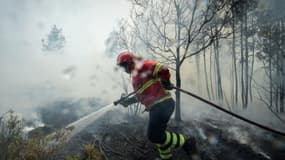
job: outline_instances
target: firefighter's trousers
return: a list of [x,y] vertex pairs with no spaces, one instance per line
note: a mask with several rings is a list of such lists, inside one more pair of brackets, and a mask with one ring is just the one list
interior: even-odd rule
[[184,145],[185,141],[185,137],[181,134],[166,131],[167,125],[168,122],[174,110],[175,106],[175,102],[173,99],[169,99],[164,101],[153,106],[152,107],[149,113],[149,121],[147,134],[149,140],[157,145],[159,153],[161,159],[171,159],[172,155],[171,150],[174,148],[181,147]]

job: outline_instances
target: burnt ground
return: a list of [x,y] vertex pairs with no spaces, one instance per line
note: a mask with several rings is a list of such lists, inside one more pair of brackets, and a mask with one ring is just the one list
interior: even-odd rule
[[[249,126],[240,125],[225,121],[219,121],[211,119],[206,119],[198,121],[196,120],[189,122],[183,122],[179,124],[176,124],[171,120],[169,124],[169,130],[183,133],[187,136],[191,136],[196,138],[198,142],[198,146],[203,159],[208,160],[280,160],[284,160],[285,154],[285,138],[266,132],[261,131]],[[158,156],[155,145],[149,142],[146,136],[147,118],[135,117],[134,118],[113,116],[121,113],[114,112],[110,112],[96,122],[74,137],[71,140],[64,149],[62,156],[67,155],[71,153],[81,155],[82,157],[82,149],[85,144],[91,143],[98,147],[104,155],[105,159],[112,160],[155,160]],[[174,159],[181,160],[189,159],[183,151],[180,149],[174,151]]]

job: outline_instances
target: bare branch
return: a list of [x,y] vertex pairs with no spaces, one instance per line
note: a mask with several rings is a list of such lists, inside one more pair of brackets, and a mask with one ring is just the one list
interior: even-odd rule
[[191,38],[191,34],[192,36],[191,32],[194,20],[195,15],[197,8],[197,0],[195,0],[194,7],[192,12],[191,19],[187,33],[188,33],[188,40],[186,46],[185,52],[184,52],[183,56],[184,58],[187,52],[191,42],[190,43]]

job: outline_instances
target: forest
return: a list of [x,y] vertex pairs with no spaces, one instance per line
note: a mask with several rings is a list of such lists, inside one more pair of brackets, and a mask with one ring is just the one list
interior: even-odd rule
[[[43,95],[47,100],[39,104],[30,113],[28,117],[24,117],[12,108],[0,115],[0,160],[60,160],[134,160],[157,159],[156,146],[149,141],[145,135],[148,121],[148,114],[144,113],[144,106],[139,103],[126,108],[120,106],[116,107],[112,106],[114,100],[109,99],[115,97],[120,98],[119,93],[129,94],[133,91],[130,77],[115,66],[117,55],[123,50],[128,50],[146,59],[155,60],[167,66],[171,72],[171,82],[178,88],[184,89],[230,112],[284,134],[285,109],[285,1],[281,0],[127,0],[129,15],[118,19],[103,41],[104,45],[104,53],[100,56],[107,59],[106,64],[111,60],[110,69],[106,65],[101,67],[98,59],[92,61],[92,72],[82,71],[85,61],[92,56],[82,58],[84,62],[69,63],[66,57],[76,44],[69,39],[74,34],[83,34],[84,29],[80,29],[77,33],[72,32],[65,36],[68,26],[52,25],[47,30],[48,34],[37,39],[45,58],[53,61],[56,56],[66,65],[43,82],[50,83],[47,87],[41,87],[39,92],[34,93],[28,101],[32,101]],[[209,105],[183,94],[179,89],[171,91],[175,101],[175,111],[167,126],[170,131],[181,132],[188,136],[190,135],[197,139],[199,150],[203,160],[283,160],[285,156],[285,137],[281,135],[237,119],[232,116],[216,110]],[[174,150],[174,159],[182,160],[190,158],[180,150]],[[43,93],[48,89],[62,90],[56,100],[51,97],[57,95],[54,91],[51,96]],[[59,73],[63,74],[64,81],[57,84],[50,78]],[[92,90],[100,90],[99,96],[88,90],[80,95],[85,88]],[[92,46],[90,35],[82,44]],[[82,46],[77,54],[81,54],[90,51]],[[61,96],[70,92],[79,92],[71,96]],[[40,65],[45,65],[44,60],[38,57]],[[106,75],[100,81],[99,71]],[[81,76],[88,79],[74,80]],[[77,89],[63,88],[69,85]],[[35,119],[31,119],[32,113],[37,115]],[[46,63],[51,69],[45,72],[49,73],[53,66]],[[74,132],[70,137],[69,132]],[[93,20],[89,17],[88,22]],[[59,66],[56,61],[55,66]]]
[[[192,76],[195,77],[195,87],[197,92],[210,100],[219,100],[221,104],[227,105],[230,109],[254,107],[254,102],[261,101],[274,113],[284,113],[284,51],[284,14],[282,10],[284,6],[284,2],[276,0],[272,1],[253,0],[209,1],[189,0],[184,1],[132,1],[132,5],[131,14],[129,19],[122,19],[117,28],[110,35],[106,42],[107,50],[111,55],[116,53],[121,49],[128,49],[136,53],[153,58],[154,57],[167,64],[172,68],[175,75],[175,83],[177,87],[186,86],[189,82],[182,81],[183,74],[190,74],[183,72],[188,66],[196,70]],[[180,107],[180,92],[176,92],[176,105]],[[182,119],[179,115],[179,107],[177,107],[176,118],[178,120]],[[187,62],[191,61],[192,65],[188,65]],[[183,71],[183,67],[184,63],[186,67]]]

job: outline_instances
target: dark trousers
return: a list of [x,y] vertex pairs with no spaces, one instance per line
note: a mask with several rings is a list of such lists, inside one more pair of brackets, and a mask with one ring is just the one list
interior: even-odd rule
[[175,102],[173,99],[169,99],[167,100],[166,100],[153,106],[152,107],[149,113],[149,119],[147,135],[149,140],[153,143],[159,144],[163,144],[166,138],[165,132],[167,127],[167,124],[174,110],[175,106]]

